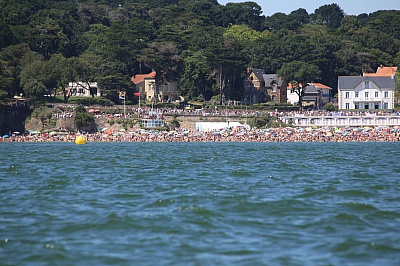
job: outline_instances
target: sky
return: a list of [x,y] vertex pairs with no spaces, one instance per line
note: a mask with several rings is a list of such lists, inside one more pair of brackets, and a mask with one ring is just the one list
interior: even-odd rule
[[358,15],[364,13],[368,14],[380,10],[400,10],[400,0],[333,0],[329,1],[321,0],[218,0],[219,4],[225,5],[229,2],[237,3],[249,1],[256,3],[262,7],[263,15],[270,16],[278,12],[289,14],[294,11],[300,8],[306,9],[309,14],[314,13],[315,10],[324,5],[335,3],[338,4],[345,14],[350,15]]

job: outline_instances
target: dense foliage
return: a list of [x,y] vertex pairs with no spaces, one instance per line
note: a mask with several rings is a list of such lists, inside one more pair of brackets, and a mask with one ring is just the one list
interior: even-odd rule
[[261,7],[256,2],[229,3],[225,6],[218,4],[217,0],[128,0],[124,1],[106,0],[79,0],[75,1],[59,0],[30,1],[26,0],[0,0],[0,104],[21,93],[26,96],[39,99],[47,94],[63,93],[67,101],[66,88],[69,81],[97,81],[103,92],[103,96],[118,103],[118,90],[125,90],[129,100],[133,100],[134,87],[129,78],[135,74],[150,72],[152,68],[157,71],[157,78],[178,81],[180,93],[188,99],[202,98],[208,100],[217,95],[220,102],[224,99],[241,100],[244,80],[248,66],[265,69],[268,73],[281,73],[289,81],[298,78],[303,82],[321,82],[336,89],[338,75],[359,75],[364,71],[375,71],[379,65],[400,65],[400,10],[392,10],[349,16],[336,4],[323,5],[310,14],[304,9],[295,10],[289,14],[277,13],[268,17],[262,15]]

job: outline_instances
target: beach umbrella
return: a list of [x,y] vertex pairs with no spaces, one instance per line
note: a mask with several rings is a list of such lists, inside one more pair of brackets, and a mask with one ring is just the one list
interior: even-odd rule
[[20,132],[16,131],[14,132],[12,133],[14,134],[20,134]]
[[87,112],[92,113],[96,112],[95,111],[95,109],[91,109]]
[[9,138],[9,136],[10,135],[6,134],[1,137],[3,138]]
[[48,133],[50,134],[48,135],[53,135],[57,134],[57,132],[53,131],[52,131]]

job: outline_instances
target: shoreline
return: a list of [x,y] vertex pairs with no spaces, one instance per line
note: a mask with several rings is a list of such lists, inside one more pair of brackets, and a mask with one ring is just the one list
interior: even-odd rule
[[56,134],[41,133],[26,135],[19,135],[13,134],[5,138],[0,138],[0,142],[75,142],[76,136],[82,136],[86,139],[87,143],[94,142],[400,142],[400,128],[397,126],[392,127],[386,126],[378,126],[376,127],[363,127],[327,128],[323,127],[317,128],[294,128],[288,127],[280,128],[258,129],[246,129],[243,127],[227,128],[211,131],[197,131],[187,130],[165,131],[142,130],[127,132],[101,132],[82,134]]

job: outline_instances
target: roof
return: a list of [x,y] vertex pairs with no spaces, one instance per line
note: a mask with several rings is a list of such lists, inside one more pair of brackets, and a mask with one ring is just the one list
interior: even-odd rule
[[310,83],[310,85],[312,85],[316,87],[316,88],[323,89],[332,89],[332,88],[328,86],[321,83],[312,83],[314,82]]
[[264,72],[262,69],[255,68],[251,68],[251,72],[253,72],[255,76],[256,76],[258,80],[263,80],[263,76]]
[[156,72],[154,71],[150,72],[152,73],[146,74],[138,74],[133,77],[131,77],[131,81],[135,84],[141,83],[142,82],[146,79],[152,78],[154,79],[156,75]]
[[356,88],[360,83],[368,81],[368,82],[372,82],[378,86],[380,88],[395,88],[395,79],[391,77],[385,76],[339,76],[338,79],[338,88],[342,90],[351,90]]
[[322,89],[314,85],[309,84],[306,88],[305,87],[304,93],[311,94],[318,94],[322,93],[320,89]]
[[[313,85],[313,87],[317,88],[318,89],[332,89],[332,88],[328,86],[321,83],[309,83],[308,86]],[[292,84],[290,83],[288,83],[287,89],[290,90],[292,89]],[[302,84],[300,83],[299,85],[301,86]]]
[[274,84],[274,83],[278,85],[278,86],[282,86],[283,82],[283,80],[276,74],[263,74],[262,76],[266,86],[270,86]]
[[397,67],[386,67],[380,66],[379,68],[378,66],[376,73],[364,73],[364,76],[388,76],[390,77],[395,75],[397,71]]

